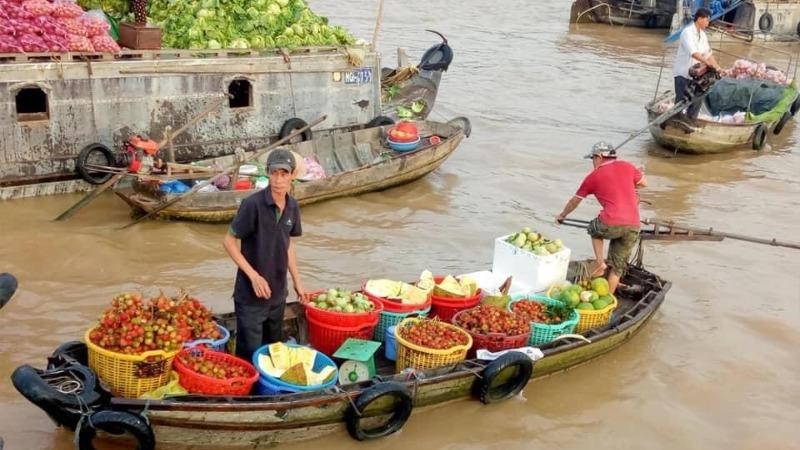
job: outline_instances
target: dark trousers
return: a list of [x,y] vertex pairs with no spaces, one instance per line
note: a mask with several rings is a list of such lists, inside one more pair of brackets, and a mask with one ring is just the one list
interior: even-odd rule
[[[675,96],[675,102],[676,104],[682,101],[689,99],[688,90],[689,92],[689,87],[692,81],[690,79],[680,76],[674,77]],[[698,116],[701,105],[701,101],[698,101],[690,106],[685,112],[687,117],[694,119]]]
[[283,321],[286,302],[285,297],[282,301],[262,300],[255,302],[234,302],[237,323],[236,344],[236,355],[250,362],[254,352],[263,345],[283,341]]

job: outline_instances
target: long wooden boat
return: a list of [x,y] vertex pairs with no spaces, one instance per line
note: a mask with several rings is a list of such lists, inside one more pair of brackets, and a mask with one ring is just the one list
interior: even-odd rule
[[677,9],[677,0],[643,0],[639,1],[629,0],[575,0],[571,5],[570,23],[580,23],[591,22],[648,28],[670,28]]
[[[468,121],[459,119],[446,123],[428,121],[418,122],[421,139],[420,145],[416,150],[408,152],[396,152],[388,147],[384,135],[387,127],[376,127],[318,138],[286,146],[303,157],[314,157],[322,166],[328,176],[319,180],[295,182],[292,194],[302,206],[339,197],[380,190],[410,182],[426,175],[440,166],[456,149],[468,131]],[[155,215],[163,219],[177,219],[208,222],[224,222],[232,220],[242,199],[254,193],[257,189],[210,192],[199,192],[164,209]],[[114,191],[137,213],[148,213],[180,194],[163,194],[149,184],[136,182],[133,187]],[[235,156],[227,156],[204,162],[215,162],[223,168],[234,164]],[[432,144],[429,139],[437,135],[441,142]],[[259,162],[264,163],[267,155]]]
[[[742,123],[743,124],[724,123],[698,118],[691,121],[676,116],[659,125],[650,125],[649,131],[657,143],[664,147],[681,152],[695,154],[708,154],[723,153],[745,149],[761,150],[768,141],[769,136],[780,132],[785,124],[778,126],[781,121]],[[665,108],[658,106],[663,103],[674,103],[674,94],[666,92],[645,105],[648,122],[652,122],[660,116],[660,111]]]
[[[235,446],[251,448],[265,447],[289,441],[309,439],[347,428],[357,438],[378,437],[398,429],[379,429],[378,434],[366,436],[355,434],[351,430],[354,417],[381,419],[396,411],[397,405],[388,397],[376,402],[356,415],[353,411],[364,397],[374,395],[377,390],[404,390],[408,393],[406,407],[416,409],[474,396],[478,386],[479,396],[485,403],[489,403],[483,390],[491,378],[502,383],[516,379],[523,382],[516,387],[521,390],[529,380],[549,376],[588,362],[609,352],[632,339],[649,321],[664,301],[671,284],[641,267],[632,266],[623,279],[628,288],[617,294],[619,305],[608,325],[585,331],[579,338],[558,340],[540,347],[544,356],[534,364],[532,373],[519,370],[497,371],[496,361],[469,360],[448,368],[396,374],[392,364],[378,363],[378,376],[370,380],[322,391],[273,396],[199,396],[173,397],[155,401],[114,398],[99,401],[91,406],[92,410],[126,412],[135,417],[145,414],[149,423],[137,422],[139,427],[163,448],[179,444],[194,448],[205,447]],[[39,384],[39,391],[30,387],[42,378],[52,385],[59,380],[48,378],[48,372],[32,372],[29,366],[22,366],[12,376],[15,387],[29,399],[47,397],[47,384]],[[79,365],[85,357],[86,348],[78,343],[60,347],[49,360],[54,370],[66,361]],[[80,413],[72,409],[39,402],[54,421],[68,427],[85,426],[77,423]],[[286,326],[293,329],[301,342],[304,328],[299,305],[293,304],[288,310]],[[518,351],[507,355],[524,358],[530,369],[530,360]],[[120,432],[119,428],[107,427],[107,431]],[[511,364],[506,369],[522,367]],[[507,399],[509,395],[494,400]]]

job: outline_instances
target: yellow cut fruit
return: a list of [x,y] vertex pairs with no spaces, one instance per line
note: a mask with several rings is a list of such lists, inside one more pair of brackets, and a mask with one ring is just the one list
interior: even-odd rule
[[284,373],[284,369],[279,369],[275,367],[272,360],[270,356],[261,353],[258,357],[259,368],[266,373],[271,376],[278,378]]
[[277,343],[271,344],[268,347],[271,358],[273,363],[276,368],[281,369],[287,369],[291,366],[290,353],[290,348],[281,342]]

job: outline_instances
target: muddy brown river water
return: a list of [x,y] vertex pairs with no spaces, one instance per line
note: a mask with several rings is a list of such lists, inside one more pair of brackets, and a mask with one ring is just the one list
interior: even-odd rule
[[[457,273],[490,267],[493,238],[527,225],[562,239],[577,258],[591,255],[589,239],[582,231],[551,223],[591,165],[581,157],[597,139],[618,143],[646,123],[643,105],[654,93],[663,53],[663,32],[596,25],[568,26],[569,2],[508,0],[500,3],[410,0],[387,3],[379,41],[386,66],[395,64],[394,49],[404,45],[415,60],[435,39],[423,29],[432,27],[448,36],[456,59],[444,78],[432,119],[468,116],[474,133],[438,171],[415,183],[387,191],[310,206],[303,210],[304,236],[298,241],[301,269],[306,287],[357,286],[368,277],[414,278],[425,268],[441,273]],[[489,407],[469,400],[414,414],[401,433],[365,445],[351,440],[344,431],[328,439],[285,445],[281,448],[399,449],[414,445],[438,449],[799,449],[800,397],[800,251],[727,240],[719,243],[651,243],[646,246],[646,264],[675,285],[651,323],[629,343],[593,363],[529,385],[522,398]],[[65,224],[50,220],[81,197],[72,195],[0,203],[0,271],[15,272],[23,285],[17,297],[0,312],[0,433],[8,449],[72,449],[72,433],[55,428],[45,414],[22,398],[8,381],[13,368],[26,362],[42,367],[46,355],[62,341],[80,338],[115,293],[131,289],[190,288],[217,311],[229,311],[234,270],[220,243],[226,226],[150,221],[124,231],[116,230],[129,219],[127,208],[111,194],[103,197]],[[622,157],[645,169],[650,185],[643,193],[643,216],[667,218],[749,235],[797,241],[800,200],[800,127],[791,122],[766,151],[702,157],[676,155],[659,149],[647,132],[622,148]],[[370,39],[377,2],[361,0],[311,2],[316,11]],[[785,55],[738,46],[729,48],[757,59],[785,60]],[[599,210],[594,200],[585,202],[572,216],[588,219]],[[778,47],[796,53],[800,44]]]

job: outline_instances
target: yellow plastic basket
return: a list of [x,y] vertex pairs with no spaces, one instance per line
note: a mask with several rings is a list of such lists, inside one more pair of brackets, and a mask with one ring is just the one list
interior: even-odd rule
[[85,334],[85,342],[87,346],[89,367],[108,385],[114,395],[129,398],[137,398],[141,395],[166,385],[170,380],[170,376],[173,360],[178,351],[168,352],[161,350],[148,351],[139,355],[131,355],[113,352],[102,348],[91,342],[89,336],[93,329],[88,329]]
[[399,323],[395,329],[395,335],[397,344],[396,353],[396,370],[399,372],[407,368],[411,368],[421,370],[440,367],[449,365],[453,365],[466,359],[467,353],[472,345],[472,337],[465,331],[453,325],[443,322],[441,324],[466,336],[468,340],[467,344],[455,346],[445,350],[431,349],[414,344],[403,338],[400,334],[400,328],[421,320],[416,318],[406,318]]
[[618,305],[617,298],[613,295],[611,295],[613,302],[604,308],[599,310],[586,310],[576,309],[579,315],[579,321],[575,329],[575,333],[581,333],[589,329],[603,326],[609,323],[612,314]]

